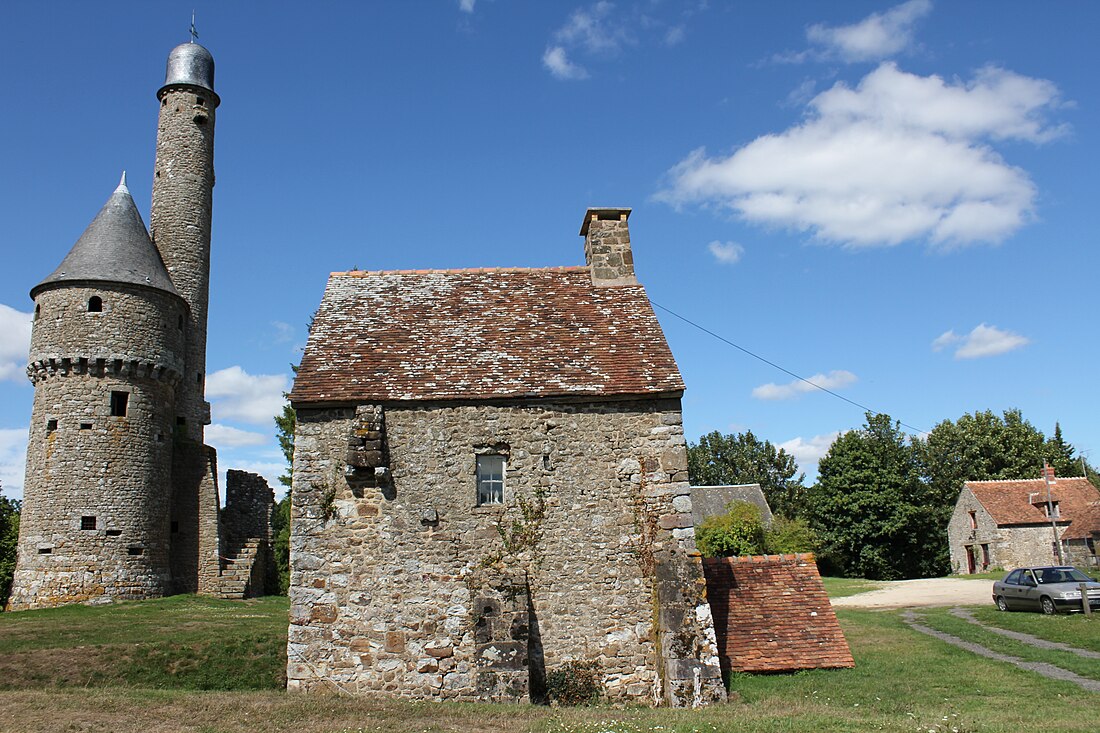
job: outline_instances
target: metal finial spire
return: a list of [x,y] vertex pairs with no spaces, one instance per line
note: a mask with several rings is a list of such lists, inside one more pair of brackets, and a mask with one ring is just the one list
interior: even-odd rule
[[119,189],[124,189],[128,190],[126,179],[126,172],[125,169],[122,173],[120,182],[118,186]]
[[195,27],[195,12],[193,9],[190,30],[190,42],[194,44],[197,37],[198,39],[198,34]]

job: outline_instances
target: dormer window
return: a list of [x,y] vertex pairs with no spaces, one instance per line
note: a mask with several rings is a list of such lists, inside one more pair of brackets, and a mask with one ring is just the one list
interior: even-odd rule
[[103,300],[98,296],[92,296],[88,301],[87,308],[88,312],[102,312],[103,308]]
[[1048,518],[1059,519],[1060,515],[1059,502],[1053,501],[1048,504],[1044,505],[1044,513]]

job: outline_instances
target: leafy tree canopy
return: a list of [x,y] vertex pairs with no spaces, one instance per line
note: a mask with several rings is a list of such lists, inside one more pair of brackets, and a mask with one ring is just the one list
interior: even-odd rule
[[927,485],[922,481],[917,454],[899,425],[886,415],[867,413],[865,427],[840,435],[819,463],[819,482],[810,490],[807,511],[809,523],[818,533],[823,564],[845,575],[881,579],[936,576],[947,570],[946,524],[952,507],[929,501]]
[[696,541],[701,554],[708,557],[718,557],[759,555],[764,553],[765,541],[765,532],[759,508],[755,505],[745,501],[734,501],[729,504],[725,514],[710,516],[703,521],[696,532]]
[[798,517],[805,495],[804,474],[799,472],[794,458],[783,449],[778,449],[767,440],[761,441],[750,431],[734,435],[724,435],[715,431],[701,437],[698,443],[689,445],[688,452],[689,478],[693,485],[759,484],[773,512],[790,517]]
[[15,568],[19,529],[20,509],[20,502],[12,500],[0,495],[0,610],[6,604],[9,594]]

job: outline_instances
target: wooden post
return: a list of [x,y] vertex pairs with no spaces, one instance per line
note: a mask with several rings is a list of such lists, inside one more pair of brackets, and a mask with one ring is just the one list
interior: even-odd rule
[[1083,582],[1079,584],[1082,596],[1082,610],[1085,615],[1091,615],[1091,610],[1088,594],[1088,584]]

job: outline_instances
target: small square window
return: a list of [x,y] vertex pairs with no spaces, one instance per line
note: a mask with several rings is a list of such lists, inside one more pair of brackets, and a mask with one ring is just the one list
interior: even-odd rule
[[49,419],[47,422],[47,431],[50,432],[56,431],[58,427],[58,419]]
[[174,534],[179,532],[179,521],[171,521],[170,526],[170,532]]
[[477,463],[477,502],[478,506],[487,505],[499,505],[504,503],[504,485],[505,457],[501,455],[478,455],[476,459]]
[[177,416],[176,419],[176,425],[179,426],[185,426],[186,424],[186,418],[182,416]]
[[111,416],[125,417],[127,412],[129,392],[111,391]]
[[88,301],[87,308],[88,312],[103,312],[103,300],[98,296],[92,296]]
[[95,530],[96,528],[97,521],[95,516],[81,516],[81,530]]

